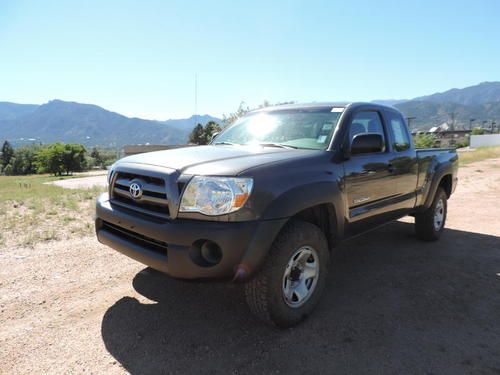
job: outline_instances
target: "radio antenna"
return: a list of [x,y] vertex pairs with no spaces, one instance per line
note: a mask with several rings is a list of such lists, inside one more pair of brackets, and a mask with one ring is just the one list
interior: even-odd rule
[[198,76],[196,72],[195,75],[195,85],[194,90],[195,88],[194,103],[194,118],[195,122],[194,126],[195,126],[199,123],[197,122],[198,118],[198,113],[197,109],[198,101]]

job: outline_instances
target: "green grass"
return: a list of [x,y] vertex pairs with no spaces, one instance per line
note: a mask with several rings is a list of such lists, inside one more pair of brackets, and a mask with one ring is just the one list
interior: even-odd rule
[[483,148],[478,148],[473,151],[461,152],[459,154],[459,159],[460,165],[464,165],[483,160],[496,158],[500,158],[500,147],[481,147]]
[[73,178],[72,176],[56,177],[45,175],[33,175],[31,176],[0,176],[0,248],[4,246],[32,246],[39,242],[56,240],[92,234],[93,228],[94,201],[103,188],[95,188],[88,190],[68,189],[44,183],[60,179]]

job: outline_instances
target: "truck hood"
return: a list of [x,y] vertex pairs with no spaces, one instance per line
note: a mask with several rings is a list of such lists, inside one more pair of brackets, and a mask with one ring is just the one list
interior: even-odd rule
[[206,145],[208,146],[202,146],[186,147],[169,150],[153,152],[135,155],[123,158],[118,163],[124,162],[158,166],[175,169],[185,174],[210,175],[222,175],[226,176],[239,174],[245,170],[256,166],[293,158],[298,158],[315,153],[322,152],[315,150],[302,150],[255,146]]

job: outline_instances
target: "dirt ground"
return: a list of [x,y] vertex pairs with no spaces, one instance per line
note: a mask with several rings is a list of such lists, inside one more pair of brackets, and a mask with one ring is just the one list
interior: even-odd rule
[[0,251],[0,374],[82,374],[235,373],[438,374],[500,374],[500,158],[471,164],[461,168],[459,187],[449,203],[448,228],[438,243],[423,243],[415,239],[411,220],[405,219],[344,243],[333,258],[328,287],[315,313],[299,327],[284,331],[262,325],[248,312],[238,285],[230,284],[177,281],[151,270],[97,243],[93,236],[38,244],[33,248],[11,247]]

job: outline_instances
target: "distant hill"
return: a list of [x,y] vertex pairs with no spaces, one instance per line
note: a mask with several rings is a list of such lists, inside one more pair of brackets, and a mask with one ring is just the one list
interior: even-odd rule
[[40,106],[29,104],[21,104],[6,102],[0,102],[0,120],[11,120],[28,114],[36,110]]
[[477,85],[459,89],[455,88],[441,93],[436,93],[431,95],[414,98],[413,100],[420,101],[428,101],[438,103],[455,103],[465,105],[477,105],[500,101],[500,82],[484,82]]
[[429,130],[431,127],[439,125],[445,122],[451,123],[453,113],[455,117],[455,129],[469,129],[470,119],[476,119],[472,126],[482,126],[483,121],[487,121],[486,127],[491,127],[491,121],[495,121],[498,126],[500,123],[500,102],[475,105],[465,105],[454,103],[438,103],[427,101],[420,101],[414,100],[395,105],[406,117],[416,117],[411,122],[412,129],[425,130]]
[[405,99],[400,99],[402,100],[394,99],[381,99],[379,100],[373,100],[372,103],[374,103],[389,106],[394,106],[397,104],[398,104],[408,101]]
[[161,121],[161,123],[174,126],[175,127],[181,127],[179,128],[188,127],[192,128],[198,123],[205,124],[210,121],[214,121],[220,123],[223,121],[218,118],[208,115],[194,115],[186,119],[170,119],[165,121]]
[[195,124],[195,120],[204,123],[210,120],[219,121],[221,120],[207,115],[175,120],[159,121],[145,120],[137,118],[130,118],[104,109],[95,105],[54,100],[42,105],[21,105],[13,103],[0,103],[0,140],[7,139],[15,144],[22,144],[28,142],[45,143],[58,141],[83,143],[88,146],[120,147],[126,144],[141,144],[148,143],[179,144],[186,143],[190,132]]
[[489,128],[491,125],[491,121],[495,121],[497,125],[500,124],[500,82],[484,82],[477,85],[468,87],[461,89],[453,89],[440,93],[415,98],[411,100],[403,101],[391,105],[401,110],[406,117],[416,117],[411,121],[412,129],[427,130],[434,126],[440,125],[445,122],[451,123],[454,116],[455,120],[455,127],[458,129],[468,129],[470,124],[470,119],[476,119],[472,126],[482,126],[484,121],[488,122],[484,125]]
[[[120,147],[126,144],[181,144],[186,143],[190,132],[197,122],[204,124],[211,120],[221,122],[221,119],[206,115],[199,115],[184,119],[172,119],[164,121],[155,121],[127,117],[104,109],[95,105],[55,100],[43,105],[35,105],[0,102],[0,141],[7,139],[16,145],[37,142],[47,143],[57,141],[81,143],[90,146]],[[450,123],[454,116],[456,129],[468,129],[470,118],[475,119],[474,126],[481,126],[485,120],[488,128],[494,120],[500,126],[500,82],[484,82],[477,85],[459,89],[455,89],[407,100],[390,99],[373,101],[382,104],[391,105],[401,110],[406,117],[415,117],[411,124],[413,130],[426,130],[446,122]]]

